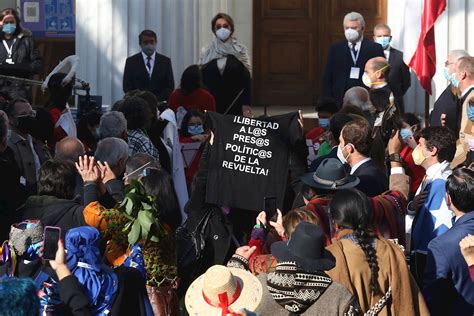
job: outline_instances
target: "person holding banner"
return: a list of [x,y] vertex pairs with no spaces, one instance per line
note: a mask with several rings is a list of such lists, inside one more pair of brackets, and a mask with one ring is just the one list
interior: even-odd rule
[[224,13],[219,13],[211,20],[211,29],[215,36],[212,42],[207,46],[202,49],[200,58],[198,63],[201,68],[204,84],[215,98],[217,112],[223,114],[244,115],[242,116],[251,117],[252,113],[250,105],[251,99],[251,70],[250,59],[248,55],[247,48],[236,40],[233,36],[235,30],[233,19],[228,15]]

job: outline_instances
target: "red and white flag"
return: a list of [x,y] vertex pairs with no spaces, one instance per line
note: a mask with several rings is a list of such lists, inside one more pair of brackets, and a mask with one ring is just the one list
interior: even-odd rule
[[436,71],[436,62],[435,33],[434,26],[438,17],[442,14],[446,7],[446,0],[424,0],[423,9],[421,17],[421,29],[416,50],[413,55],[409,63],[410,68],[416,73],[422,87],[430,94],[432,93],[431,86],[431,81]]

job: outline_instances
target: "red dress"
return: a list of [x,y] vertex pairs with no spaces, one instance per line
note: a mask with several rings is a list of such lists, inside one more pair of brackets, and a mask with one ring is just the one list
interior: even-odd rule
[[179,106],[184,107],[187,111],[192,110],[199,110],[203,112],[207,111],[216,112],[215,99],[206,89],[198,88],[188,95],[183,95],[182,90],[177,88],[171,95],[169,99],[169,107],[175,112]]

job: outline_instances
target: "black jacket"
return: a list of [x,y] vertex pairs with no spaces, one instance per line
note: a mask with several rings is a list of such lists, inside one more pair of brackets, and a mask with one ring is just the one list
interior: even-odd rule
[[440,118],[442,113],[446,114],[446,126],[452,130],[457,136],[459,132],[458,114],[458,110],[461,106],[458,107],[458,98],[453,94],[452,89],[450,84],[446,88],[436,101],[435,101],[432,112],[430,114],[430,126],[441,126],[441,122]]
[[[14,75],[18,77],[29,77],[34,74],[39,74],[43,67],[43,60],[38,50],[35,45],[31,32],[24,29],[16,36],[16,40],[13,46],[12,57],[14,64],[18,69],[12,69],[16,68],[11,66],[13,73],[1,71],[4,74]],[[3,67],[5,64],[5,60],[7,59],[6,50],[2,44],[0,47],[0,63]],[[0,40],[4,39],[2,31],[0,33]]]
[[26,198],[26,194],[25,187],[20,184],[20,177],[21,175],[16,163],[12,149],[8,146],[4,152],[0,153],[0,172],[2,179],[0,182],[0,218],[2,219],[0,222],[0,241],[2,242],[8,238],[11,224],[13,223],[15,211],[21,204],[23,204]]
[[223,114],[243,89],[243,92],[234,104],[227,114],[242,115],[241,108],[242,105],[251,105],[251,78],[250,73],[244,65],[233,55],[228,55],[224,71],[222,75],[221,75],[217,66],[217,58],[207,64],[203,65],[202,70],[203,82],[205,86],[214,97],[216,104],[216,112]]
[[364,86],[362,82],[362,76],[364,72],[364,68],[367,61],[376,56],[385,57],[382,46],[364,38],[362,42],[358,59],[355,67],[359,68],[359,79],[350,79],[350,75],[351,69],[354,65],[349,46],[347,41],[339,42],[331,46],[328,56],[324,73],[322,80],[323,84],[322,89],[322,96],[334,98],[338,107],[342,107],[342,102],[345,92],[349,89],[355,86]]
[[72,200],[60,199],[52,196],[42,195],[35,195],[28,198],[23,206],[18,209],[16,213],[16,218],[15,222],[19,222],[28,219],[39,219],[43,226],[56,226],[61,228],[62,239],[69,229],[87,225],[84,218],[84,206]]
[[160,54],[156,53],[152,76],[150,77],[146,68],[142,53],[139,53],[127,58],[124,71],[123,80],[123,89],[125,93],[136,89],[140,90],[149,91],[155,94],[159,101],[168,101],[170,95],[174,89],[174,80],[171,62],[170,58]]
[[396,105],[404,112],[404,108],[403,97],[410,86],[411,82],[410,72],[408,67],[405,63],[403,59],[403,52],[400,51],[391,47],[388,61],[390,66],[390,69],[388,77],[388,82],[394,96]]
[[376,196],[388,190],[388,186],[389,182],[387,177],[376,165],[371,159],[358,167],[353,174],[353,175],[358,177],[360,180],[360,182],[356,188],[365,193],[367,196],[372,197]]

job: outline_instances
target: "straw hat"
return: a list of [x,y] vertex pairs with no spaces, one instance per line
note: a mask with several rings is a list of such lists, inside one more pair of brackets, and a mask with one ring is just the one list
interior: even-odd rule
[[205,273],[195,280],[187,290],[185,298],[185,305],[187,310],[190,315],[214,315],[219,316],[239,312],[244,308],[250,311],[254,311],[258,306],[262,300],[263,290],[260,281],[253,275],[247,271],[236,268],[230,268],[220,265],[214,265],[208,269]]

